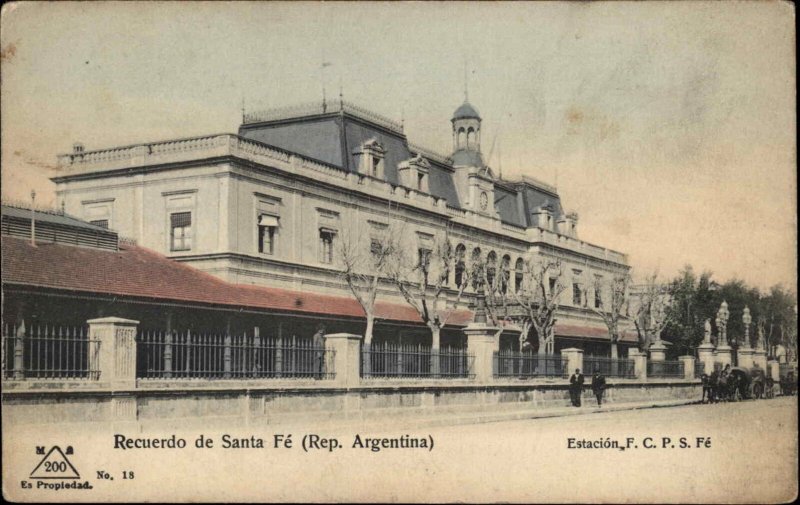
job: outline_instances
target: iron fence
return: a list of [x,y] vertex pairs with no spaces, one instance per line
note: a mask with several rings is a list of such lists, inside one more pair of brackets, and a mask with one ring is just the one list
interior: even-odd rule
[[289,338],[285,339],[270,339],[246,334],[238,335],[176,331],[144,330],[139,332],[137,340],[137,377],[146,379],[227,379],[268,378],[304,378],[325,379],[334,377],[333,356],[335,351],[314,345],[310,339]]
[[2,331],[2,374],[4,379],[79,379],[96,380],[100,377],[98,365],[100,344],[99,340],[89,338],[88,328],[84,327],[52,324],[28,324],[22,323],[18,325],[4,324]]
[[647,368],[647,373],[648,377],[663,378],[682,378],[685,376],[684,363],[680,361],[648,361]]
[[587,375],[592,374],[597,370],[603,375],[607,377],[628,378],[635,378],[634,359],[604,357],[600,356],[584,356],[583,361],[584,371]]
[[529,352],[524,352],[509,350],[504,350],[494,352],[494,368],[493,372],[495,377],[514,377],[523,378],[546,377],[565,377],[567,372],[565,368],[566,363],[560,355],[540,354]]
[[474,356],[462,348],[442,348],[436,351],[429,347],[418,345],[400,345],[388,343],[383,343],[374,345],[364,344],[361,351],[361,376],[371,378],[466,378],[475,376],[472,370]]

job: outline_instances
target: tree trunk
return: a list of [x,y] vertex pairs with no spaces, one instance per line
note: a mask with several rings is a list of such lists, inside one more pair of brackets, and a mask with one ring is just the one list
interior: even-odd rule
[[618,346],[616,342],[612,342],[610,350],[611,350],[611,358],[616,359],[618,358]]
[[434,377],[438,377],[440,373],[440,357],[439,353],[440,347],[440,328],[436,325],[430,325],[432,339],[431,354],[431,363],[430,367],[431,373]]
[[368,312],[366,315],[367,322],[364,337],[364,343],[367,345],[371,345],[373,335],[374,321],[374,315]]

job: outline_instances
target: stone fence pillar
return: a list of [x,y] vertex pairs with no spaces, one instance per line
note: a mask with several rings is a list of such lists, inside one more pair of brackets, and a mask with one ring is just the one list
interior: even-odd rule
[[646,354],[642,353],[639,349],[632,348],[628,350],[628,357],[634,361],[634,373],[636,379],[643,380],[647,378],[647,358]]
[[780,364],[778,360],[769,360],[769,368],[768,372],[776,384],[780,384],[780,373],[779,366]]
[[716,348],[716,361],[722,364],[722,369],[727,365],[732,365],[732,348],[727,345],[721,345]]
[[651,344],[649,348],[650,356],[650,361],[664,361],[666,358],[666,345],[660,340],[656,340]]
[[752,368],[753,366],[754,349],[747,347],[740,347],[737,352],[738,360],[738,366],[745,368]]
[[89,369],[99,371],[99,381],[107,383],[114,389],[136,388],[136,364],[137,360],[136,337],[136,332],[139,322],[116,317],[105,317],[96,319],[88,320],[90,341],[97,341],[93,349],[90,344],[89,353]]
[[698,346],[698,360],[704,364],[704,373],[709,375],[713,372],[714,368],[714,348],[713,344],[709,343],[705,343]]
[[494,376],[494,352],[499,348],[499,341],[496,337],[499,330],[500,329],[483,323],[478,323],[472,322],[463,330],[467,337],[468,352],[474,356],[474,360],[471,367],[470,372],[478,383],[487,383],[493,380]]
[[766,372],[767,368],[767,360],[766,351],[759,349],[755,349],[753,356],[753,362],[756,363]]
[[684,368],[684,378],[687,380],[691,380],[695,379],[695,360],[694,356],[687,355],[685,356],[681,356],[678,358],[681,363],[682,361]]
[[336,334],[328,334],[324,336],[326,350],[333,351],[334,355],[330,359],[329,363],[333,364],[334,380],[335,384],[344,387],[354,387],[359,385],[360,379],[360,367],[361,351],[360,346],[362,338],[360,335],[341,333]]
[[573,373],[575,369],[580,369],[583,373],[583,356],[584,352],[582,349],[572,348],[562,349],[561,352],[562,358],[565,364],[565,370],[568,377]]

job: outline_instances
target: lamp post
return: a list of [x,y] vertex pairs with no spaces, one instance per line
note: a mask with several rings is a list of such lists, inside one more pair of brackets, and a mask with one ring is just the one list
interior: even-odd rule
[[744,348],[750,348],[751,346],[750,342],[749,329],[752,320],[749,307],[746,306],[743,311],[742,319],[744,326]]

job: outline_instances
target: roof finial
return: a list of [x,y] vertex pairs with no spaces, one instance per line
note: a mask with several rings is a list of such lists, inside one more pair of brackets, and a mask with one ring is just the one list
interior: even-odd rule
[[342,108],[343,100],[343,88],[342,79],[340,75],[339,80],[339,96],[340,108]]
[[322,88],[322,105],[323,113],[327,112],[326,92],[324,70],[325,68],[333,64],[329,62],[325,62],[323,56],[323,61],[320,68],[320,73]]
[[465,102],[468,102],[468,82],[467,65],[467,61],[465,57],[464,64],[464,88]]

